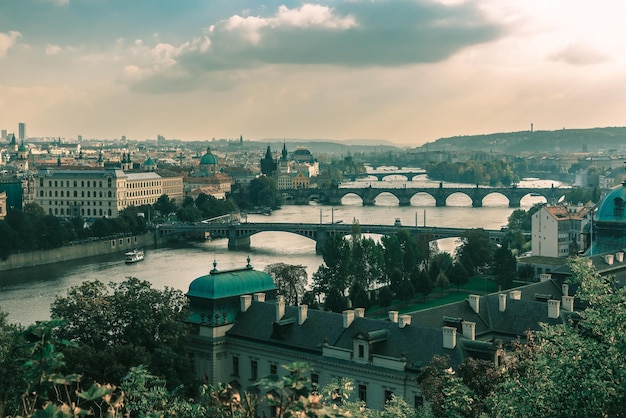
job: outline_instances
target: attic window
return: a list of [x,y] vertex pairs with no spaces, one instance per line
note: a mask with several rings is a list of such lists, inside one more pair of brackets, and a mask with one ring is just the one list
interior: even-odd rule
[[551,294],[545,294],[535,293],[535,299],[539,301],[547,301],[553,298]]

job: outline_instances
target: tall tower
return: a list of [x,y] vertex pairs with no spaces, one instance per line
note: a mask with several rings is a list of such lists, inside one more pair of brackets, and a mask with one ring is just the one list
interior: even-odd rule
[[19,136],[19,140],[22,141],[25,139],[26,139],[26,127],[24,122],[20,122],[18,125]]

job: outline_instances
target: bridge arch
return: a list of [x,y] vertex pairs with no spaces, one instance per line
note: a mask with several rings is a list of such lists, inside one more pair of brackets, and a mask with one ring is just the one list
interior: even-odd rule
[[395,194],[388,191],[384,191],[376,195],[374,199],[374,204],[378,206],[400,206],[400,200]]

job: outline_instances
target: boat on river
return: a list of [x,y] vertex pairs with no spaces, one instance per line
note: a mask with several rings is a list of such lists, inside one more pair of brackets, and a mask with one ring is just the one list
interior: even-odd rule
[[126,264],[130,264],[138,262],[144,260],[144,251],[140,249],[136,249],[125,253],[125,262]]

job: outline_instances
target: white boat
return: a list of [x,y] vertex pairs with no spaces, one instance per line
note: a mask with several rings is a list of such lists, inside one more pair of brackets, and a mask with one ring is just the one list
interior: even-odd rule
[[128,264],[135,263],[143,260],[144,258],[144,251],[142,250],[136,249],[132,251],[130,251],[125,253],[125,263]]

